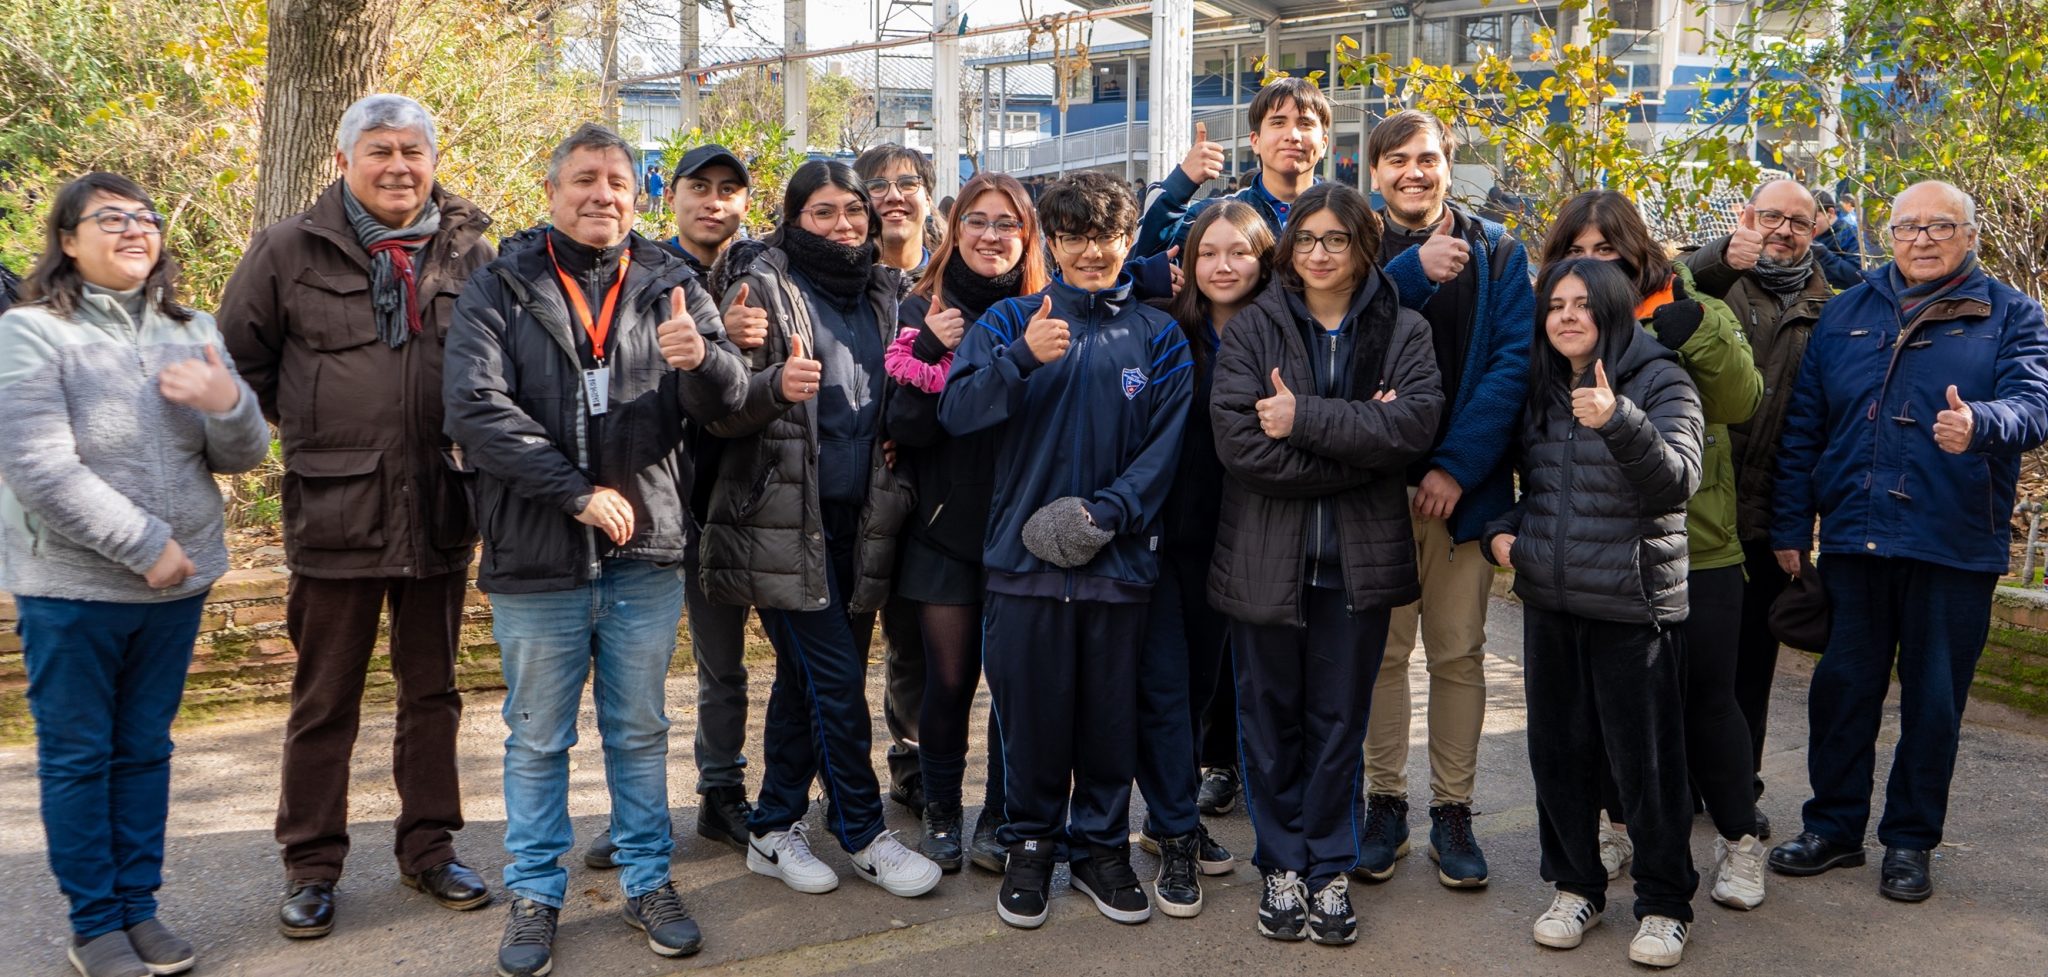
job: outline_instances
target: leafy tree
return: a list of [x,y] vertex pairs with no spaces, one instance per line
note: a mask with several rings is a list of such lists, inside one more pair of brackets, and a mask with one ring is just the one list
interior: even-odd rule
[[772,230],[781,211],[783,192],[791,175],[805,161],[805,155],[788,147],[789,132],[778,124],[757,119],[729,120],[717,128],[701,128],[672,133],[662,144],[662,169],[670,173],[687,150],[708,142],[725,146],[747,163],[750,186],[750,205],[743,219],[747,232],[760,237]]

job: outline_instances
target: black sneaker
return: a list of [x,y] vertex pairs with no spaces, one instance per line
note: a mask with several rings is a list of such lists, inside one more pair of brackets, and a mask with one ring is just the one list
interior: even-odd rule
[[1771,836],[1771,827],[1769,819],[1759,806],[1754,811],[1755,827],[1753,834],[1760,840],[1769,840]]
[[[1195,838],[1197,846],[1197,865],[1201,874],[1212,876],[1228,874],[1234,870],[1235,859],[1232,853],[1212,837],[1205,824],[1198,822]],[[1145,851],[1156,856],[1161,854],[1161,841],[1150,833],[1150,824],[1145,824],[1133,836],[1133,840]]]
[[606,832],[593,840],[585,851],[583,858],[585,865],[594,870],[610,870],[620,867],[616,860],[617,846],[612,842],[608,827]]
[[1284,941],[1299,941],[1308,937],[1305,931],[1308,895],[1304,882],[1292,871],[1283,872],[1269,869],[1264,872],[1264,885],[1258,911],[1257,925],[1260,935]]
[[1357,940],[1357,920],[1348,892],[1346,876],[1340,875],[1331,880],[1309,898],[1307,923],[1310,939],[1319,944],[1328,945],[1349,945]]
[[700,794],[700,805],[696,831],[700,836],[725,844],[742,853],[747,850],[749,834],[748,822],[752,809],[742,785],[715,786]]
[[999,916],[1005,923],[1018,928],[1033,929],[1043,924],[1049,914],[1049,896],[1055,858],[1050,842],[1034,839],[1017,842],[1008,848],[1003,884],[998,893],[997,908]]
[[668,957],[686,956],[698,952],[702,945],[702,935],[696,922],[692,920],[672,882],[641,896],[628,899],[622,913],[629,924],[647,934],[649,947],[657,954]]
[[968,849],[968,859],[976,866],[986,871],[1001,874],[1005,871],[1009,850],[997,839],[997,832],[1006,821],[1003,810],[985,805],[978,818]]
[[1160,910],[1170,917],[1191,918],[1201,913],[1203,899],[1197,866],[1199,843],[1193,834],[1156,841],[1151,848],[1159,853],[1160,863],[1154,887]]
[[1152,914],[1151,902],[1130,865],[1128,846],[1121,846],[1113,848],[1091,845],[1087,849],[1089,857],[1071,860],[1069,865],[1072,888],[1090,897],[1098,910],[1105,916],[1120,923],[1135,924],[1146,922]]
[[928,803],[922,816],[924,832],[918,851],[945,871],[958,871],[963,863],[963,852],[961,840],[962,810],[958,803],[947,805]]
[[1479,888],[1487,885],[1489,874],[1488,865],[1472,831],[1472,811],[1467,804],[1446,804],[1432,807],[1430,813],[1432,824],[1429,853],[1432,860],[1438,865],[1440,881],[1447,888]]
[[1407,821],[1409,807],[1405,797],[1368,792],[1366,814],[1360,844],[1360,859],[1352,874],[1362,882],[1375,883],[1386,881],[1394,874],[1396,862],[1410,851],[1409,832]]
[[555,938],[559,910],[526,898],[515,898],[510,907],[508,921],[502,936],[496,966],[498,977],[544,977],[552,971],[552,944]]
[[1198,810],[1204,816],[1219,816],[1228,814],[1235,808],[1241,788],[1240,778],[1237,769],[1229,767],[1213,767],[1205,771],[1198,793]]
[[926,806],[926,799],[920,775],[914,774],[892,784],[889,793],[889,798],[921,817]]

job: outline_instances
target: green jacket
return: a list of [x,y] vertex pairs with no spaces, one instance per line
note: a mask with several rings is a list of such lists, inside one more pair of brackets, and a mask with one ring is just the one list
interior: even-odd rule
[[[1733,311],[1723,301],[1698,292],[1690,268],[1677,262],[1674,273],[1688,295],[1699,300],[1705,311],[1701,325],[1676,352],[1699,391],[1705,421],[1701,486],[1688,502],[1686,523],[1692,571],[1740,565],[1745,560],[1737,530],[1736,474],[1728,425],[1748,422],[1763,399],[1763,380],[1754,362],[1750,344]],[[1643,326],[1655,334],[1651,315],[1642,317]]]

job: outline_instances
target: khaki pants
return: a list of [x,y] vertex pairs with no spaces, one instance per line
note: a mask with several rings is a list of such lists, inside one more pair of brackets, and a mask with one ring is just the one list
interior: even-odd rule
[[1405,796],[1411,710],[1409,662],[1420,630],[1430,679],[1427,716],[1433,804],[1471,803],[1485,704],[1484,655],[1485,623],[1493,566],[1485,560],[1479,540],[1453,545],[1445,521],[1413,519],[1422,596],[1419,601],[1393,610],[1386,650],[1374,692],[1364,757],[1370,792]]

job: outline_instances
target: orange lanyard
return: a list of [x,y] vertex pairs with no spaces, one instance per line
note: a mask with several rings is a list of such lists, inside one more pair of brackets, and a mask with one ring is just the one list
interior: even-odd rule
[[547,247],[551,263],[579,320],[591,340],[594,358],[602,364],[605,357],[605,345],[615,317],[617,301],[627,276],[630,260],[630,247],[622,248],[618,278],[608,292],[598,320],[594,321],[587,303],[578,284],[561,269],[555,255],[551,239],[547,239]]

